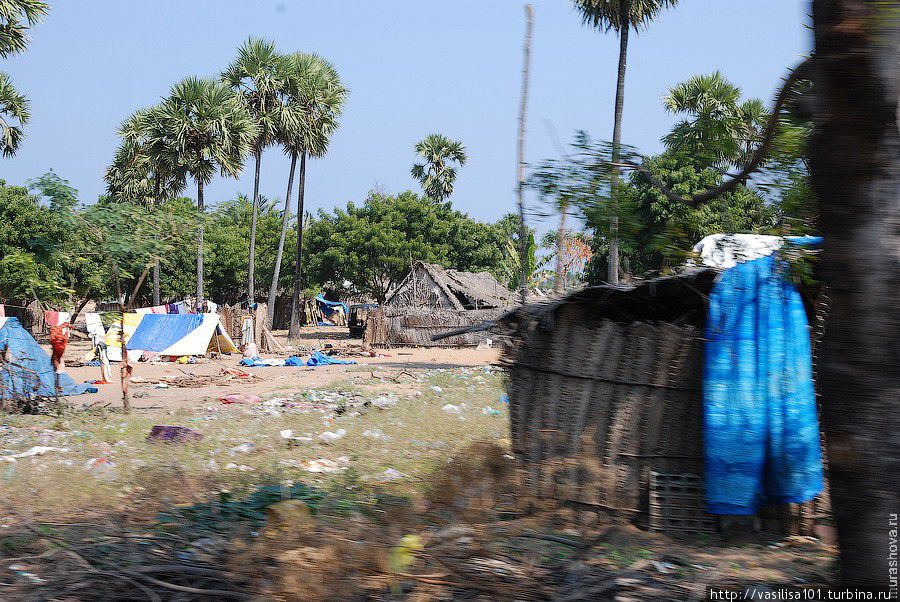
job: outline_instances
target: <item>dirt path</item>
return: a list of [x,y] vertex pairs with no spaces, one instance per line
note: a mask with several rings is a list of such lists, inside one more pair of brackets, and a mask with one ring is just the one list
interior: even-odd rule
[[[495,349],[399,348],[379,351],[377,357],[345,357],[358,363],[354,365],[339,365],[315,367],[277,367],[243,368],[239,367],[240,355],[234,354],[212,359],[202,359],[197,364],[155,363],[138,362],[133,368],[132,409],[144,411],[194,407],[213,401],[232,393],[250,393],[263,397],[276,393],[286,395],[312,388],[323,388],[335,382],[351,379],[363,387],[368,379],[379,384],[381,389],[391,388],[390,376],[403,370],[449,369],[494,364],[499,360],[500,352]],[[300,344],[305,348],[325,348],[329,344],[336,348],[344,348],[349,344],[360,345],[359,339],[349,339],[344,328],[304,328]],[[119,364],[113,363],[113,384],[98,386],[98,393],[74,397],[69,401],[76,407],[85,404],[117,406],[121,404],[121,389],[119,383]],[[99,367],[69,365],[66,370],[76,382],[92,381],[100,377]],[[155,388],[156,383],[182,382],[189,377],[198,377],[197,380],[216,380],[206,386]],[[90,350],[89,342],[72,339],[66,355],[70,362]],[[238,367],[256,377],[245,381],[237,378],[226,380],[222,370]],[[276,337],[284,346],[288,345],[284,332],[277,332]],[[266,357],[285,357],[285,354],[266,354]]]

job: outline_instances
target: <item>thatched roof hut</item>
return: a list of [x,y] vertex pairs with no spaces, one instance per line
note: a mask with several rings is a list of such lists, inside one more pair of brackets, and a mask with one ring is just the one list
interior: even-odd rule
[[369,314],[363,341],[372,346],[442,346],[447,347],[476,346],[487,341],[491,336],[487,331],[467,333],[437,341],[432,341],[432,336],[496,319],[515,304],[515,295],[486,272],[472,273],[443,268],[434,264],[417,262],[380,309]]
[[487,272],[465,272],[444,268],[438,265],[421,262],[416,262],[410,271],[385,302],[384,306],[445,309],[461,311],[504,308],[515,304],[515,294],[499,283],[495,277]]

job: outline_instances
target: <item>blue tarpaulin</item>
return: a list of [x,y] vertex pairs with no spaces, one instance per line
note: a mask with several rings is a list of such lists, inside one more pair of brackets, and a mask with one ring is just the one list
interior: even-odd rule
[[326,300],[324,294],[320,293],[315,298],[318,304],[319,309],[326,318],[332,315],[337,307],[342,307],[346,317],[349,313],[349,309],[346,303]]
[[712,514],[753,515],[761,505],[775,503],[802,503],[815,497],[823,488],[820,436],[812,373],[810,330],[801,297],[791,281],[788,267],[776,254],[737,265],[724,272],[710,294],[705,353],[704,384],[704,423],[707,507]]
[[[128,348],[160,353],[171,348],[177,343],[184,340],[204,324],[204,314],[148,314],[143,316],[136,330],[127,344]],[[209,340],[208,335],[205,341],[202,341],[202,350],[198,353],[205,353]]]
[[[0,386],[3,396],[30,398],[37,396],[50,397],[55,396],[55,377],[54,370],[48,355],[14,317],[0,318],[0,352],[9,348],[9,363],[0,370]],[[60,373],[59,380],[61,394],[67,396],[78,395],[88,392],[96,392],[96,388],[76,383],[68,374]]]
[[315,351],[310,357],[306,363],[307,366],[316,366],[338,364],[354,364],[357,362],[350,360],[340,360],[327,355],[319,351]]

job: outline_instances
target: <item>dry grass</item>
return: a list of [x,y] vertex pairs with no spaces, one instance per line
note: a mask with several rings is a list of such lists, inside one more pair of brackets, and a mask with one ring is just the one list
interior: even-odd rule
[[[498,402],[502,384],[501,374],[476,369],[445,372],[381,373],[397,380],[369,378],[361,386],[358,380],[344,379],[314,393],[341,392],[367,401],[399,389],[396,406],[383,410],[373,406],[351,409],[338,415],[330,411],[210,403],[201,407],[156,413],[79,412],[60,417],[0,415],[0,437],[0,448],[19,453],[36,445],[68,449],[12,462],[0,461],[0,503],[7,507],[31,509],[35,516],[61,520],[86,514],[130,510],[150,514],[146,475],[173,474],[163,488],[168,499],[186,502],[212,491],[247,489],[262,483],[300,481],[326,486],[332,483],[373,483],[379,481],[388,468],[407,476],[391,484],[401,493],[415,492],[424,476],[431,473],[459,449],[476,440],[508,441],[507,408]],[[203,433],[203,440],[195,443],[165,444],[145,440],[154,424],[171,424],[191,427]],[[339,473],[309,473],[304,464],[310,460],[347,458]],[[346,436],[328,445],[317,438],[322,432],[344,429]],[[293,437],[311,435],[314,442],[300,443],[284,439],[279,432],[293,430]],[[441,411],[445,403],[463,407],[461,416]],[[505,415],[492,416],[481,412],[487,406],[499,408]],[[255,447],[249,452],[231,451],[246,442]],[[383,433],[383,438],[363,437],[366,430]],[[0,509],[0,524],[15,522]],[[362,372],[368,368],[354,367],[347,372]],[[92,468],[86,467],[100,458],[102,463]],[[438,394],[431,386],[443,388]]]

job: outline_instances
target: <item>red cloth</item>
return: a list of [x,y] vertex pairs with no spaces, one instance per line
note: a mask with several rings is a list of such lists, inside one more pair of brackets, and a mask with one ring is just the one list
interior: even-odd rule
[[54,368],[58,370],[62,364],[62,360],[67,344],[69,336],[69,324],[66,322],[61,325],[54,325],[50,327],[50,343],[52,351],[51,362]]

